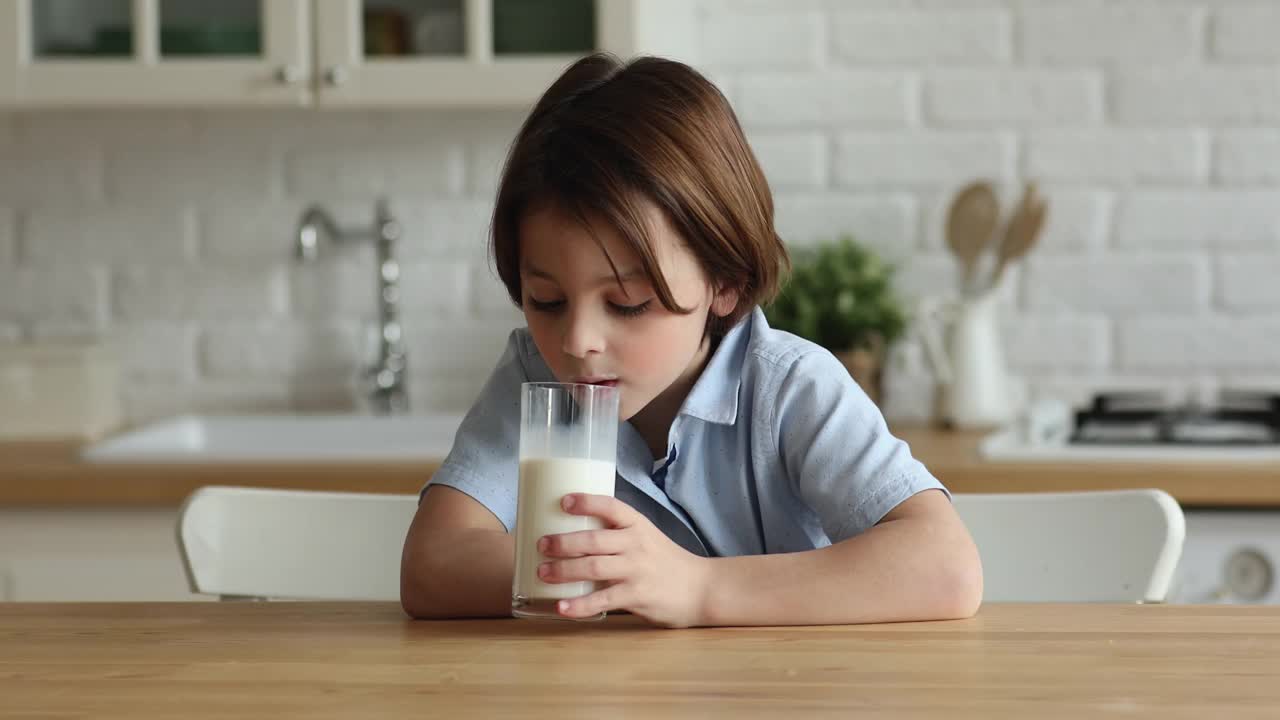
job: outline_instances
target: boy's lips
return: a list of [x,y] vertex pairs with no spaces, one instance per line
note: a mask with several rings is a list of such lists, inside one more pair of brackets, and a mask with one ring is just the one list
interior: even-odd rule
[[572,379],[574,383],[614,387],[618,384],[618,379],[614,378],[599,376],[586,376]]

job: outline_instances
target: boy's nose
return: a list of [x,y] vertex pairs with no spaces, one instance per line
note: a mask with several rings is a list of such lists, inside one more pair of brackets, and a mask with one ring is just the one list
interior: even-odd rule
[[598,353],[603,351],[603,334],[599,320],[588,317],[589,313],[579,313],[570,313],[567,318],[563,333],[562,350],[567,354],[577,358],[582,358],[591,353]]

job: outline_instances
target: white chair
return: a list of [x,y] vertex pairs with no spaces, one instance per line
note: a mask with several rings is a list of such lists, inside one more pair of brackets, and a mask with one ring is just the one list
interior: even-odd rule
[[404,539],[417,506],[418,496],[260,489],[212,486],[197,490],[186,498],[178,514],[177,540],[192,592],[218,595],[225,599],[393,600],[399,599],[400,560]]
[[984,600],[992,602],[1117,602],[1164,603],[1186,537],[1183,512],[1173,496],[1156,489],[1053,493],[954,494],[954,506],[976,542],[984,567]]

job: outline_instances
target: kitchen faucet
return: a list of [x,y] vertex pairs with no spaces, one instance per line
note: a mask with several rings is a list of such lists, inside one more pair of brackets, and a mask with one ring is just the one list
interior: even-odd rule
[[364,377],[370,382],[369,398],[373,411],[378,414],[404,413],[409,409],[406,376],[407,361],[399,315],[401,295],[399,285],[400,267],[395,255],[396,245],[402,234],[402,225],[392,216],[385,198],[379,198],[376,203],[374,223],[370,229],[341,229],[324,208],[313,205],[305,210],[299,222],[296,240],[297,258],[303,262],[312,261],[318,256],[319,244],[372,241],[375,248],[378,291],[379,329],[379,350],[377,362],[366,370]]

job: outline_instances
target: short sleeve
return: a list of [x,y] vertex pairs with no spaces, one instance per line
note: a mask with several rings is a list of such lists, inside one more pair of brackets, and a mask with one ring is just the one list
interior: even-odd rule
[[940,482],[911,454],[907,443],[891,435],[879,410],[834,356],[822,349],[802,353],[782,375],[776,392],[773,425],[781,458],[795,492],[819,517],[824,530],[834,544],[869,529],[901,502],[924,490],[936,488],[947,492]]
[[515,523],[518,493],[519,408],[521,386],[528,378],[522,350],[522,339],[518,330],[512,333],[502,357],[459,427],[449,454],[423,490],[432,485],[448,486],[467,494],[490,510],[510,532]]

